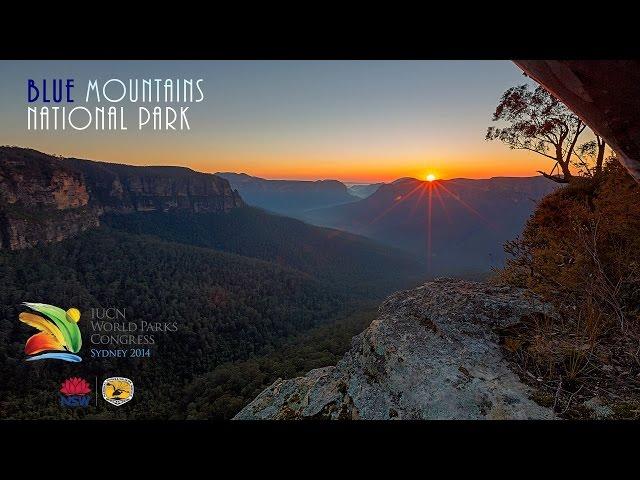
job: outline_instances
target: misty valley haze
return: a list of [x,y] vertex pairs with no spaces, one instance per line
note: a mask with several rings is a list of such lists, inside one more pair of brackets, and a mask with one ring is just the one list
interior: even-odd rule
[[341,204],[354,201],[359,198],[352,195],[344,184],[335,180],[301,181],[289,180],[269,180],[248,175],[243,173],[220,172],[216,175],[229,181],[232,188],[237,190],[247,203],[277,213],[296,216],[307,210]]
[[504,258],[503,244],[518,235],[540,199],[555,189],[556,185],[541,177],[527,177],[517,178],[498,177],[484,180],[460,179],[425,182],[410,178],[402,179],[382,186],[368,198],[348,204],[305,212],[304,219],[315,224],[332,227],[366,236],[382,243],[402,249],[429,261],[431,275],[474,275],[486,273],[493,267],[501,266]]
[[334,180],[314,181],[268,180],[243,174],[221,173],[240,194],[247,203],[273,212],[296,217],[313,224],[335,228],[365,236],[384,244],[405,250],[415,256],[430,261],[432,275],[452,275],[475,276],[485,274],[493,267],[501,266],[504,257],[503,244],[519,234],[538,201],[558,186],[542,177],[496,177],[488,179],[457,179],[428,182],[410,178],[403,178],[391,183],[346,185]]

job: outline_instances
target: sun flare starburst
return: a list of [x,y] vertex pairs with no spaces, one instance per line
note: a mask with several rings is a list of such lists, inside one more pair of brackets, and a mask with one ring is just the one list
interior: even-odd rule
[[408,191],[401,191],[394,197],[394,201],[388,207],[369,221],[368,225],[373,225],[381,221],[385,217],[399,211],[403,205],[408,208],[408,216],[413,219],[420,220],[419,215],[424,214],[426,234],[427,271],[432,272],[432,257],[436,257],[432,250],[432,218],[434,211],[440,207],[447,221],[450,225],[454,222],[448,210],[447,201],[452,205],[457,204],[479,219],[488,228],[495,230],[496,226],[477,211],[471,202],[465,201],[460,194],[454,180],[439,181],[435,173],[424,174],[424,181],[417,182],[418,185],[408,184],[415,187]]

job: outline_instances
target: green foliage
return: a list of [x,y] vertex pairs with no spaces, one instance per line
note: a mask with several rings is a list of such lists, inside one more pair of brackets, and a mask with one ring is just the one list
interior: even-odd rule
[[[20,406],[37,386],[40,376],[49,378],[55,372],[60,382],[70,367],[56,362],[24,365],[22,349],[25,341],[34,331],[16,321],[22,301],[37,301],[67,307],[76,306],[85,314],[79,325],[86,332],[88,328],[88,313],[92,307],[126,306],[128,316],[137,321],[178,322],[179,332],[157,336],[156,355],[149,359],[103,360],[90,358],[87,339],[82,353],[84,360],[79,368],[84,375],[114,373],[131,375],[148,397],[133,409],[134,414],[142,414],[155,402],[165,403],[160,394],[161,389],[179,393],[182,385],[193,375],[205,372],[224,362],[248,359],[292,335],[336,318],[354,306],[348,304],[349,299],[302,273],[266,262],[201,248],[164,242],[157,239],[101,229],[70,240],[46,247],[0,255],[1,300],[0,327],[0,383],[10,386],[2,401],[1,416],[19,416],[36,417],[40,407],[33,405],[31,411]],[[55,393],[55,386],[48,391]]]
[[[196,246],[168,242],[152,236],[136,235],[103,227],[59,243],[22,251],[0,253],[0,383],[4,386],[0,406],[0,418],[229,418],[264,387],[280,376],[300,375],[309,369],[332,364],[348,347],[349,340],[371,320],[371,302],[339,285],[275,263]],[[83,363],[70,365],[64,362],[25,362],[23,350],[26,339],[35,332],[16,320],[23,301],[38,301],[67,308],[73,306],[84,312],[79,324],[84,336]],[[91,358],[88,338],[91,307],[125,306],[128,320],[179,323],[178,332],[158,335],[151,358],[104,359]],[[69,376],[83,376],[91,383],[114,375],[130,377],[136,385],[135,400],[120,408],[110,408],[102,399],[88,411],[61,408],[57,402],[59,383]]]
[[332,229],[312,226],[295,219],[269,214],[255,207],[236,208],[227,213],[173,213],[151,212],[123,215],[110,215],[103,220],[114,228],[138,234],[150,234],[166,240],[207,247],[269,261],[299,270],[313,277],[326,282],[340,291],[346,291],[368,298],[381,299],[395,290],[406,288],[423,280],[425,273],[424,266],[410,256],[395,249],[379,245],[363,237]]

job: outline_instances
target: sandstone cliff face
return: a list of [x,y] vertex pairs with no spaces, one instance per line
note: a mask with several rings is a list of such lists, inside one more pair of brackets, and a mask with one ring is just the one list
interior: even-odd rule
[[85,160],[56,158],[33,150],[14,147],[0,147],[0,249],[19,249],[31,247],[38,244],[59,241],[99,225],[99,216],[106,212],[117,212],[186,210],[196,212],[224,212],[244,204],[238,193],[233,191],[227,181],[214,175],[201,173],[178,167],[140,167],[104,163]]
[[1,148],[0,153],[0,249],[20,249],[63,239],[99,224],[97,214],[89,206],[89,193],[81,174],[69,170],[59,163],[58,159],[23,149],[11,149]]
[[534,299],[528,298],[523,291],[506,287],[494,287],[480,283],[442,279],[428,283],[414,290],[396,293],[387,299],[380,308],[379,315],[365,331],[353,339],[352,348],[337,365],[314,370],[305,376],[289,380],[278,380],[236,415],[235,419],[298,419],[313,418],[336,419],[550,419],[554,417],[552,411],[535,403],[530,397],[532,391],[517,378],[502,354],[496,329],[516,324],[523,316],[544,312],[546,307]]
[[91,203],[106,212],[154,211],[187,210],[195,212],[217,212],[228,211],[244,204],[238,193],[231,189],[229,182],[215,175],[203,173],[180,167],[144,167],[106,163],[75,159],[68,159],[64,162],[71,168],[81,173],[88,182],[91,193]]
[[89,201],[89,195],[84,181],[81,174],[71,171],[63,166],[58,159],[44,155],[29,154],[21,149],[11,149],[1,148],[0,153],[0,203],[7,205],[20,205],[27,208],[34,207],[51,208],[61,210],[86,206]]

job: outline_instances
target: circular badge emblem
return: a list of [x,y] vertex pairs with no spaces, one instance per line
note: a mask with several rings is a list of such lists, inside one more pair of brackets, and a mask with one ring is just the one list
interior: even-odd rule
[[114,405],[119,406],[131,400],[134,394],[134,387],[133,383],[130,379],[122,377],[112,377],[105,379],[102,385],[102,393],[104,400]]

